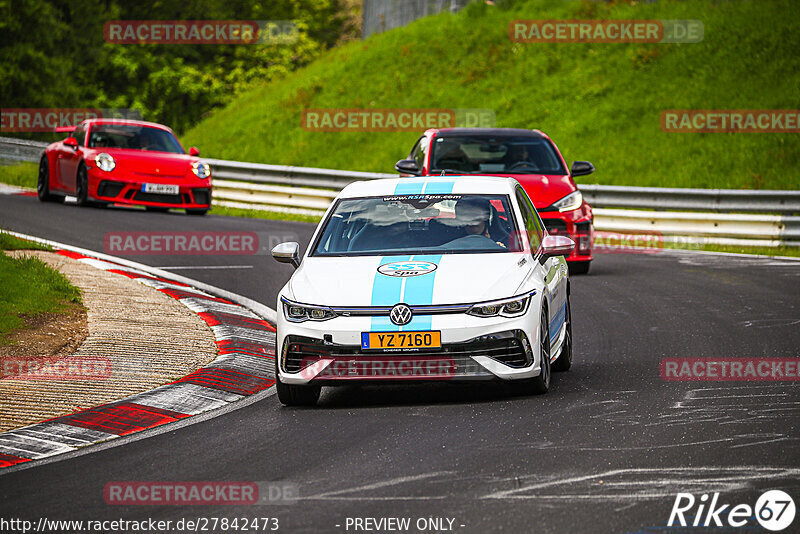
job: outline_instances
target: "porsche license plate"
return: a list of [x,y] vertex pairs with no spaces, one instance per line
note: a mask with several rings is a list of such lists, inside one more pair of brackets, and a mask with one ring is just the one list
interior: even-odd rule
[[441,348],[441,335],[440,331],[425,331],[421,332],[366,332],[362,333],[362,349],[404,350],[417,349],[437,349]]
[[142,191],[146,193],[153,193],[162,194],[177,195],[179,192],[179,186],[170,184],[158,184],[146,183],[142,185]]

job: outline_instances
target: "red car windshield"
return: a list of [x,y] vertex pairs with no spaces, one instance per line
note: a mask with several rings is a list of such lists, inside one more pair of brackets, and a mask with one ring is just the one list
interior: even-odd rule
[[431,173],[443,171],[472,174],[536,174],[563,175],[567,173],[553,146],[547,139],[528,136],[503,136],[472,135],[468,136],[444,136],[436,137],[431,147]]
[[119,124],[101,124],[92,126],[87,147],[94,148],[114,148],[151,151],[185,154],[182,147],[172,133],[156,128],[135,125]]

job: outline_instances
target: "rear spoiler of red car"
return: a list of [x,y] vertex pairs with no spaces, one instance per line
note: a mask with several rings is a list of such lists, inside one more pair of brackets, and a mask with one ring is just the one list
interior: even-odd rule
[[60,126],[55,128],[55,132],[58,133],[70,133],[74,131],[76,127],[74,126]]

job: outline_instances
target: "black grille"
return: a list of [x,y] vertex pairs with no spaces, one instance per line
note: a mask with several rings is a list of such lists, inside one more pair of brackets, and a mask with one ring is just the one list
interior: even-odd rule
[[193,191],[194,199],[195,204],[210,204],[210,189],[194,189]]
[[134,200],[140,201],[169,204],[181,204],[182,200],[180,195],[174,195],[154,193],[148,193],[138,190],[134,196]]
[[584,221],[586,222],[577,223],[575,226],[575,230],[576,234],[588,234],[590,231],[590,224],[592,224],[588,221]]
[[125,185],[125,184],[119,182],[107,181],[102,181],[98,187],[98,195],[108,197],[116,197],[121,192]]
[[295,373],[323,358],[339,361],[353,361],[362,365],[366,362],[407,361],[438,361],[444,358],[455,363],[454,376],[459,377],[482,376],[493,376],[473,360],[470,356],[486,356],[512,367],[525,367],[531,363],[532,357],[529,344],[523,331],[510,331],[480,337],[463,343],[447,344],[442,346],[441,350],[431,351],[396,352],[365,352],[358,346],[326,344],[322,340],[298,336],[286,336],[282,359],[282,367],[286,372]]
[[550,234],[557,235],[563,235],[567,233],[567,226],[566,222],[560,219],[543,219],[545,226]]

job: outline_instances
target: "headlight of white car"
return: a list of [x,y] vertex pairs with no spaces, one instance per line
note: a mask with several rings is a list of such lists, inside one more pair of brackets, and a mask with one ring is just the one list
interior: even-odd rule
[[499,315],[507,317],[514,317],[522,315],[526,312],[531,298],[537,292],[533,291],[523,295],[501,300],[494,301],[476,304],[471,307],[467,313],[474,316],[481,317],[494,317]]
[[330,308],[319,306],[306,305],[290,301],[282,297],[283,308],[284,314],[287,320],[294,322],[303,322],[308,320],[319,321],[325,321],[337,316]]
[[570,211],[578,208],[582,205],[583,201],[582,193],[580,191],[576,191],[559,200],[552,205],[556,208],[561,212]]
[[110,154],[106,153],[99,153],[95,158],[95,162],[98,168],[104,171],[108,172],[112,171],[115,167],[116,163],[114,158]]
[[211,170],[209,164],[202,162],[194,162],[192,165],[192,170],[194,174],[198,177],[202,179],[208,178],[211,174]]

